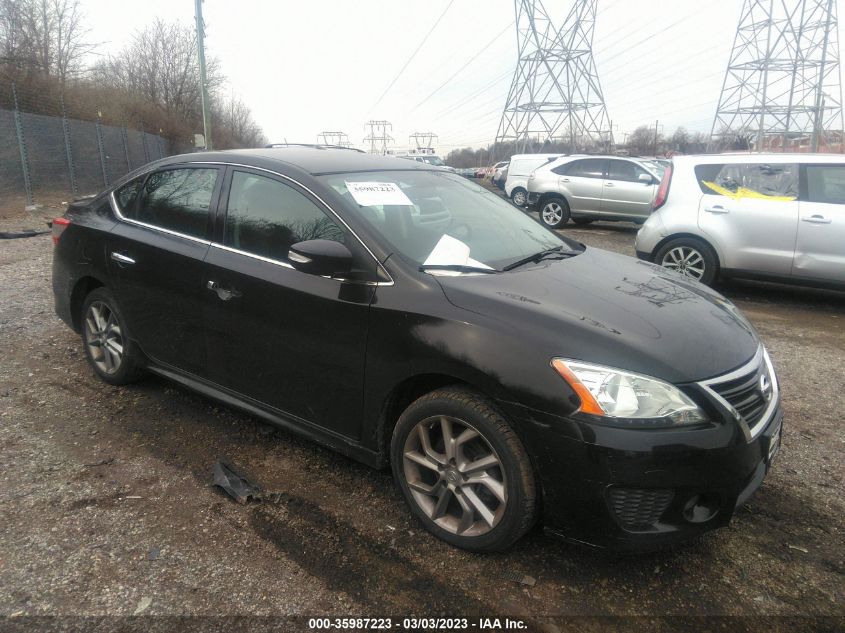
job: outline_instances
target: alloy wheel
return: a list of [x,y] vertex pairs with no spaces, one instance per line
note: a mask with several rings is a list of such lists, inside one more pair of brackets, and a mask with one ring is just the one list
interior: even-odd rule
[[705,261],[701,253],[697,250],[689,246],[678,246],[666,252],[661,262],[662,266],[675,271],[685,276],[700,280],[705,273],[706,267]]
[[95,365],[106,374],[115,374],[120,368],[123,360],[124,348],[124,343],[120,326],[113,311],[105,302],[96,301],[91,303],[85,316],[84,325],[85,344]]
[[517,191],[513,196],[513,201],[515,205],[520,206],[524,206],[526,203],[526,193],[522,191]]
[[507,504],[507,490],[504,470],[499,456],[479,431],[465,421],[449,416],[434,416],[421,421],[409,433],[403,448],[403,473],[412,497],[419,507],[435,524],[453,534],[464,536],[479,536],[492,530],[501,520]]
[[549,202],[543,208],[542,213],[543,221],[550,225],[559,223],[563,217],[563,208],[558,202]]

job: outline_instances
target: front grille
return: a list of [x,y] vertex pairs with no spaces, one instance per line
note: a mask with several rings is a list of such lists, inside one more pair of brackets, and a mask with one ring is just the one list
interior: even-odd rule
[[735,408],[750,427],[755,426],[765,412],[768,403],[761,389],[761,376],[768,373],[764,363],[738,377],[724,382],[715,382],[710,385],[714,392]]
[[610,504],[619,521],[627,529],[640,529],[649,528],[659,521],[672,499],[674,491],[663,489],[640,489],[613,487],[609,491]]

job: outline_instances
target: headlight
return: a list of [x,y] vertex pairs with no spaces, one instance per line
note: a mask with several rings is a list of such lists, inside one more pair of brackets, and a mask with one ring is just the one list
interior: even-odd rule
[[581,400],[579,412],[599,417],[596,422],[623,427],[653,428],[658,427],[675,427],[699,424],[708,420],[707,415],[687,396],[673,385],[654,378],[617,369],[566,359],[556,358],[552,360],[552,366],[574,390]]

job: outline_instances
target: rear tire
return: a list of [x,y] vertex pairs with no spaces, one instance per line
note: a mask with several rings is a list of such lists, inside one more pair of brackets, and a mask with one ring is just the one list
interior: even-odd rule
[[710,286],[718,278],[719,268],[717,256],[711,247],[703,241],[693,237],[684,237],[671,240],[662,246],[655,255],[654,262],[659,265]]
[[591,224],[594,220],[590,218],[582,217],[575,217],[571,220],[577,225],[582,226]]
[[405,410],[394,429],[391,445],[391,464],[396,483],[413,513],[428,531],[451,545],[467,550],[480,552],[504,550],[524,535],[534,523],[537,513],[536,485],[530,461],[521,442],[503,417],[489,400],[474,392],[460,387],[446,387],[421,396]]
[[521,207],[525,207],[527,203],[527,191],[521,188],[517,188],[512,191],[511,196],[511,200],[516,206]]
[[143,354],[132,339],[125,320],[115,299],[106,287],[99,287],[88,294],[83,302],[80,319],[84,351],[89,363],[99,378],[112,385],[121,385],[134,382],[144,375]]
[[539,213],[541,222],[548,227],[554,229],[559,228],[566,224],[570,218],[570,212],[569,205],[563,197],[559,196],[553,196],[545,199],[540,206],[540,211]]

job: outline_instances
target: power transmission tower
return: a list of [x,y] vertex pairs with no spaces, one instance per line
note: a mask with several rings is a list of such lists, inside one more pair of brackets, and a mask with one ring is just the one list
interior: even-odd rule
[[496,143],[513,142],[520,153],[530,150],[534,144],[564,140],[572,151],[597,147],[609,150],[612,145],[612,132],[592,52],[597,0],[576,0],[560,28],[555,27],[541,0],[515,0],[515,6],[518,48],[518,62],[496,137]]
[[438,138],[438,135],[431,132],[415,132],[409,136],[409,144],[417,149],[429,149],[434,147],[435,142]]
[[841,152],[843,124],[836,1],[826,0],[745,0],[711,131],[711,140],[723,149],[743,138],[758,151],[796,149],[816,151],[820,147],[831,149],[827,133],[837,133]]
[[392,130],[392,124],[384,120],[369,120],[365,126],[370,128],[370,133],[364,139],[365,143],[370,143],[370,148],[369,153],[374,154],[386,154],[388,143],[394,143],[393,137],[389,135],[388,130]]
[[212,150],[210,103],[208,89],[206,66],[204,41],[205,35],[205,25],[202,13],[202,4],[203,0],[195,0],[195,13],[197,41],[199,73],[204,136],[206,149]]
[[318,143],[326,145],[330,145],[342,147],[351,147],[351,143],[348,139],[348,135],[341,131],[324,131],[317,135]]

